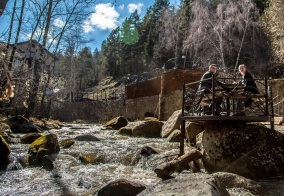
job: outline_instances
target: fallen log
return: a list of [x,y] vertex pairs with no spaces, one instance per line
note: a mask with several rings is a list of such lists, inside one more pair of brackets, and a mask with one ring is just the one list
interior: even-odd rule
[[191,150],[177,159],[164,163],[161,164],[156,167],[154,171],[157,175],[159,177],[163,179],[166,179],[170,177],[170,175],[174,173],[174,172],[178,172],[180,173],[184,168],[188,167],[189,162],[196,160],[202,157],[202,156],[201,152],[196,149],[192,149],[194,150]]

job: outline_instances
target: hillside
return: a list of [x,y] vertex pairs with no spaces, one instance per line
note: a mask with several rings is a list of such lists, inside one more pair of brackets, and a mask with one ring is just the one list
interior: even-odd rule
[[160,77],[162,73],[163,70],[158,68],[154,70],[150,73],[148,72],[144,72],[138,75],[133,75],[129,74],[126,76],[117,77],[115,78],[111,76],[107,76],[105,77],[101,80],[99,82],[97,85],[91,88],[86,89],[85,92],[90,92],[97,93],[103,91],[121,91],[125,89],[123,88],[127,85],[133,84],[145,81],[156,77]]

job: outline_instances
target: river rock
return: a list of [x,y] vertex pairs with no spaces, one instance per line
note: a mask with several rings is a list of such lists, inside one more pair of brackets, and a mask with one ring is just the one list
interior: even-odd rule
[[41,134],[37,133],[30,133],[26,134],[22,137],[20,138],[21,142],[21,143],[26,144],[30,144],[38,138],[42,136]]
[[117,117],[111,120],[104,124],[104,127],[108,128],[112,128],[113,129],[118,130],[123,127],[127,126],[128,123],[127,119],[122,116],[118,116],[120,117]]
[[162,181],[138,194],[137,196],[152,196],[157,195],[161,196],[165,195],[184,196],[195,196],[199,195],[214,196],[229,196],[229,194],[225,188],[226,187],[222,187],[218,179],[213,177],[212,175],[201,173],[197,173],[199,174],[181,174],[175,178],[167,180]]
[[40,133],[41,131],[41,129],[37,126],[32,123],[24,117],[19,115],[18,116],[14,116],[6,119],[5,122],[6,123],[10,126],[11,131],[14,133]]
[[75,137],[74,139],[78,141],[100,141],[100,139],[93,135],[87,135],[89,134],[85,135],[80,135]]
[[83,153],[79,155],[79,160],[86,164],[94,163],[97,157],[97,153],[91,153],[83,154]]
[[42,161],[44,156],[47,155],[57,154],[60,150],[58,139],[56,134],[50,134],[48,135],[42,136],[35,140],[29,147],[28,153],[29,157],[28,156],[29,164],[32,165],[42,165]]
[[117,132],[117,134],[129,136],[132,136],[132,132],[133,128],[128,126],[120,128]]
[[185,133],[186,137],[188,140],[189,141],[193,139],[195,139],[196,136],[203,131],[204,131],[205,128],[204,128],[203,124],[199,123],[191,122],[187,123],[186,124],[185,129]]
[[39,127],[43,130],[57,129],[61,129],[59,128],[63,127],[63,123],[58,120],[47,119],[45,118],[38,120],[40,119],[33,118],[29,118],[30,121],[34,124]]
[[138,150],[132,158],[131,163],[131,165],[136,165],[142,157],[146,157],[150,156],[154,154],[158,154],[162,151],[159,149],[158,149],[148,146],[144,146]]
[[178,110],[174,112],[171,116],[164,124],[162,128],[161,135],[164,138],[169,136],[174,130],[179,129],[180,129],[181,124],[181,120],[180,122],[179,118],[181,114],[181,110]]
[[222,171],[237,174],[250,179],[257,179],[266,178],[284,175],[284,169],[283,165],[284,161],[284,135],[280,133],[267,128],[263,125],[249,124],[243,124],[236,122],[222,123],[205,123],[205,130],[203,133],[202,143],[204,148],[203,161],[205,169],[209,172],[215,172]]
[[146,186],[142,184],[134,182],[129,181],[125,179],[117,179],[119,180],[115,180],[109,183],[105,186],[103,187],[96,193],[93,195],[100,196],[109,196],[113,195],[118,196],[132,196],[136,195],[142,191],[146,189]]
[[251,194],[261,196],[265,196],[270,194],[260,185],[255,181],[250,179],[245,178],[236,174],[229,173],[225,172],[218,172],[213,174],[213,176],[219,180],[222,186],[227,188],[228,189],[232,189],[239,188],[247,191],[248,192],[247,195]]
[[72,146],[75,142],[74,139],[70,138],[68,139],[67,139],[60,141],[60,146],[63,148],[68,148]]
[[175,130],[167,137],[166,141],[169,142],[180,142],[180,137],[181,131],[177,129]]
[[163,122],[159,121],[154,121],[148,120],[150,121],[142,121],[137,124],[133,127],[132,134],[135,137],[145,137],[149,138],[156,137],[160,137],[161,130],[163,125]]
[[0,134],[0,170],[5,169],[6,169],[7,165],[9,164],[9,160],[10,148],[9,146],[3,137]]
[[42,159],[42,164],[43,168],[47,170],[51,170],[54,169],[54,166],[52,158],[48,155],[45,155]]

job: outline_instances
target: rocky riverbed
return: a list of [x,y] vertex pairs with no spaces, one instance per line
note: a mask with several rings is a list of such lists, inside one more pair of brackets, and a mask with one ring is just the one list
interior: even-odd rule
[[[111,123],[107,126],[92,124],[66,124],[40,131],[40,135],[45,136],[52,135],[56,135],[59,147],[59,152],[54,153],[44,159],[43,164],[29,165],[28,160],[28,156],[31,149],[31,142],[23,142],[23,138],[27,133],[12,133],[9,143],[10,151],[9,159],[10,163],[6,169],[0,172],[0,185],[1,195],[105,195],[105,191],[109,191],[119,190],[124,195],[128,195],[122,190],[131,190],[131,194],[150,195],[168,194],[179,195],[194,195],[206,191],[207,195],[266,195],[279,195],[284,191],[283,178],[277,178],[253,181],[234,174],[222,173],[208,174],[202,167],[199,173],[192,173],[193,169],[186,168],[178,172],[174,172],[168,180],[161,180],[154,171],[157,166],[170,161],[177,157],[179,153],[179,142],[169,142],[170,139],[158,137],[151,133],[151,137],[147,137],[148,133],[141,134],[141,130],[150,128],[161,129],[159,121],[155,126],[155,119],[147,119],[152,123],[142,122],[134,122],[130,123],[123,129],[118,130],[111,128]],[[283,133],[283,126],[276,126],[277,131]],[[186,145],[186,153],[194,148]],[[137,136],[129,134],[139,134]],[[115,191],[115,196],[119,194]],[[202,186],[205,184],[209,186]]]

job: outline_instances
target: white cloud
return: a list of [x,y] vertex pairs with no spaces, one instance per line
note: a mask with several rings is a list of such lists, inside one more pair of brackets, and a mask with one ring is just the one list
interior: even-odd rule
[[64,22],[60,19],[58,18],[54,20],[53,24],[57,27],[63,27],[64,26]]
[[91,21],[85,21],[83,25],[84,32],[86,32],[86,33],[94,31],[94,30],[90,22]]
[[96,27],[100,29],[104,30],[108,29],[111,30],[117,27],[119,14],[110,3],[106,3],[108,4],[99,4],[95,6],[95,13],[94,13],[89,17],[87,21],[85,21],[83,27],[85,32],[89,32],[94,30],[93,27]]
[[130,4],[127,6],[128,8],[129,13],[133,13],[136,9],[139,15],[141,12],[141,7],[143,7],[143,4],[142,3],[134,4],[130,3],[132,4]]

